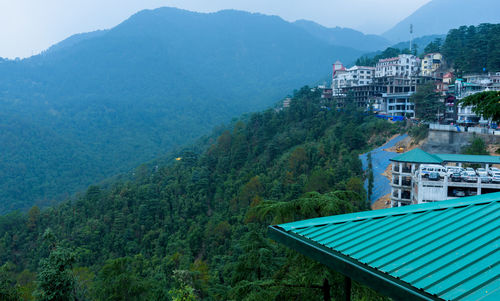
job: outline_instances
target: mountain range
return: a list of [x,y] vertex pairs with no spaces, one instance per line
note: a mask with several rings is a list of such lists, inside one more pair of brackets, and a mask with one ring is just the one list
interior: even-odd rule
[[[428,28],[430,32],[444,33],[457,22],[459,13],[467,12],[470,5],[462,1],[433,0],[382,36],[369,35],[347,28],[328,28],[310,21],[287,22],[279,17],[231,10],[205,14],[170,8],[162,8],[138,12],[114,28],[75,35],[51,47],[40,55],[21,60],[0,60],[0,144],[2,148],[0,159],[0,213],[27,208],[36,203],[44,205],[69,196],[93,183],[132,169],[141,163],[151,160],[208,132],[213,128],[245,113],[269,107],[302,85],[322,82],[330,73],[331,63],[339,59],[348,65],[363,54],[383,49],[399,38],[397,34],[410,22],[415,25],[416,36],[424,34],[420,28]],[[473,23],[495,20],[495,15],[487,11],[483,17],[473,12],[466,22]],[[425,24],[431,17],[442,22]],[[489,1],[479,0],[475,4],[487,5]],[[492,9],[499,4],[489,3]]]
[[112,175],[129,170],[201,135],[243,113],[268,107],[287,95],[296,87],[309,83],[313,84],[329,75],[331,63],[337,59],[350,63],[364,52],[352,48],[333,45],[278,17],[235,11],[202,14],[171,8],[141,11],[112,29],[73,36],[39,55],[19,61],[0,60],[0,143],[2,150],[0,161],[0,212],[29,207],[36,201],[47,202],[58,197],[65,196]]

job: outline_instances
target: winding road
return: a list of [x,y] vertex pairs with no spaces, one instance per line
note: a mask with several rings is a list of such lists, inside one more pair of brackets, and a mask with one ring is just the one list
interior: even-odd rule
[[[386,178],[383,174],[387,167],[390,163],[390,159],[398,155],[397,153],[393,152],[388,152],[383,150],[395,146],[399,142],[409,136],[405,133],[404,135],[400,135],[392,139],[383,145],[371,151],[372,159],[373,170],[374,180],[374,186],[372,194],[370,199],[370,203],[372,203],[381,197],[391,192],[390,180]],[[363,170],[367,171],[366,170],[368,166],[367,156],[368,152],[359,156],[362,162]],[[365,188],[367,190],[368,182],[366,179],[365,184]]]

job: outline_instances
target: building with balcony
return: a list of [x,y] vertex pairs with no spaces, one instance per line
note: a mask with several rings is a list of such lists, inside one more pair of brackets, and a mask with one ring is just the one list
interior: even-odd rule
[[375,68],[375,77],[393,77],[391,76],[400,77],[409,77],[418,75],[419,71],[420,59],[413,55],[405,54],[401,54],[397,57],[390,58],[384,59],[380,59]]
[[362,86],[367,86],[371,84],[373,80],[375,71],[375,67],[355,66],[347,69],[339,62],[334,65],[334,71],[332,79],[332,88],[335,94],[340,94],[343,88]]
[[442,78],[444,74],[443,75],[440,71],[440,70],[443,65],[443,56],[439,53],[430,53],[425,55],[421,62],[420,74],[423,76],[433,76],[440,77]]
[[450,175],[441,173],[440,178],[432,180],[423,173],[421,167],[430,165],[435,166],[461,166],[467,164],[482,165],[487,171],[491,166],[500,167],[500,157],[496,156],[472,155],[448,154],[430,154],[418,148],[397,156],[392,159],[391,199],[391,206],[396,207],[431,202],[442,201],[468,195],[478,195],[495,192],[500,192],[500,183],[483,182],[479,176],[476,180],[471,182],[463,181],[452,181]]
[[415,106],[410,100],[411,95],[415,92],[406,92],[402,93],[383,93],[382,96],[383,101],[382,102],[382,111],[386,112],[388,115],[395,116],[403,116],[409,118],[415,117]]

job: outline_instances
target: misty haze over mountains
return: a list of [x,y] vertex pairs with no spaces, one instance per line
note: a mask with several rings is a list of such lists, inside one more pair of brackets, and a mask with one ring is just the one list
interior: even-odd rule
[[408,40],[410,24],[413,24],[414,29],[414,33],[416,37],[427,35],[440,34],[446,34],[450,29],[459,27],[465,25],[477,25],[481,23],[500,23],[500,1],[494,0],[433,0],[423,6],[389,30],[382,34],[383,37],[393,42],[400,42]]
[[[323,82],[330,74],[331,63],[339,59],[348,65],[364,53],[383,49],[408,35],[408,21],[414,24],[416,34],[445,33],[457,23],[462,26],[461,15],[468,11],[474,12],[471,4],[446,0],[435,0],[423,7],[382,36],[369,35],[347,28],[327,28],[310,21],[302,20],[291,23],[276,17],[230,10],[204,14],[169,8],[141,11],[112,29],[74,35],[50,48],[41,55],[22,60],[0,60],[0,144],[3,148],[0,160],[0,213],[19,208],[27,208],[37,201],[44,201],[66,196],[108,177],[126,171],[207,133],[214,127],[244,113],[270,107],[298,87]],[[490,5],[484,16],[473,13],[466,20],[471,24],[494,20],[499,3],[481,0],[472,5]],[[430,23],[428,32],[423,30],[430,19],[438,21]]]
[[4,148],[0,163],[1,212],[16,208],[25,208],[38,199],[52,199],[65,192],[73,192],[112,175],[125,171],[209,132],[214,127],[244,113],[269,107],[294,89],[308,83],[313,84],[329,75],[331,60],[340,59],[352,63],[363,51],[332,45],[313,36],[304,30],[277,17],[234,11],[224,11],[212,14],[201,14],[170,8],[161,9],[141,11],[111,30],[78,35],[64,41],[43,54],[19,61],[3,61],[0,65],[0,90],[1,122],[0,143]]

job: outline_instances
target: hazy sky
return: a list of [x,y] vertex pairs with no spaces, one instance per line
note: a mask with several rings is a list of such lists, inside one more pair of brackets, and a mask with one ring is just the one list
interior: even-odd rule
[[229,8],[269,14],[278,15],[287,20],[308,19],[329,27],[337,26],[354,28],[367,33],[381,33],[388,29],[430,0],[0,0],[0,57],[26,57],[39,52],[75,33],[85,32],[113,27],[141,9],[154,8],[162,6],[171,6],[201,12],[210,12]]

